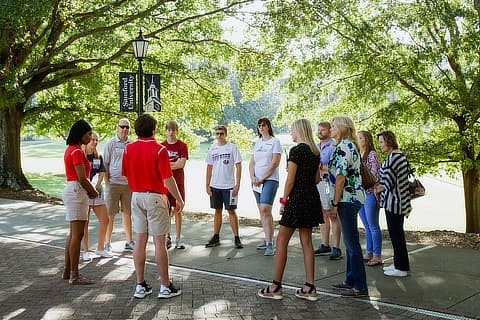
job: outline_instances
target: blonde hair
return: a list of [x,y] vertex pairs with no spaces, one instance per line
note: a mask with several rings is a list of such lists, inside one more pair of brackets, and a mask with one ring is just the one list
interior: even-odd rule
[[300,141],[307,144],[310,148],[312,153],[318,157],[320,153],[315,143],[313,138],[312,127],[310,123],[307,119],[299,119],[295,121],[294,121],[292,125],[292,130],[296,130],[295,131]]
[[[354,123],[351,117],[345,115],[341,115],[339,116],[334,116],[332,120],[332,125],[335,125],[338,129],[340,133],[340,140],[346,139],[352,141],[355,145],[358,151],[359,150],[360,150],[358,139],[355,128]],[[335,141],[335,144],[337,144],[341,141]]]
[[[96,147],[95,147],[93,152],[95,160],[96,159],[98,159],[100,155]],[[87,151],[87,145],[82,145],[81,148],[85,155],[88,156]],[[92,132],[92,138],[94,135],[98,138],[96,139],[99,139],[99,136],[97,132],[93,131]]]

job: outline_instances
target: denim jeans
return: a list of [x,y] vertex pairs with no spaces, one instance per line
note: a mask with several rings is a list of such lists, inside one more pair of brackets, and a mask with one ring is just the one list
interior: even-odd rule
[[386,210],[386,221],[394,252],[394,265],[397,270],[406,271],[410,270],[409,264],[409,260],[404,230],[404,220],[405,216],[400,214],[394,214]]
[[377,203],[375,195],[372,193],[367,193],[365,202],[362,208],[360,209],[359,214],[365,228],[366,234],[366,253],[368,254],[373,253],[374,256],[381,256],[382,246],[382,235],[381,230],[379,224],[379,208],[377,208]]
[[338,212],[341,223],[342,236],[346,249],[347,262],[345,283],[352,286],[358,290],[367,290],[366,276],[362,250],[359,240],[358,225],[357,227],[358,212],[362,205],[352,203],[340,202],[338,206]]

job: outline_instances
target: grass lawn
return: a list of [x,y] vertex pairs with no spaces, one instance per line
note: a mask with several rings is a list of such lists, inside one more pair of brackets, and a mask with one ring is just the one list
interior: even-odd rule
[[33,173],[25,173],[27,178],[33,187],[46,193],[55,196],[60,197],[66,183],[66,178],[62,175],[45,174]]

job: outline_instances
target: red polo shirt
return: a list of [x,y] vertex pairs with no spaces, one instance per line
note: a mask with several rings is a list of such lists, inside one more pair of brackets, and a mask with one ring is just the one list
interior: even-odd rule
[[163,194],[167,194],[167,189],[164,184],[164,179],[168,178],[172,176],[172,171],[170,165],[168,152],[166,148],[160,144],[153,138],[139,138],[138,140],[127,145],[124,150],[122,166],[122,175],[127,178],[130,189],[134,192],[154,192]]
[[90,176],[91,167],[90,163],[86,157],[84,153],[78,145],[69,145],[65,151],[64,155],[64,159],[65,169],[67,181],[78,181],[79,179],[75,170],[75,166],[79,164],[84,164],[85,168],[86,177]]

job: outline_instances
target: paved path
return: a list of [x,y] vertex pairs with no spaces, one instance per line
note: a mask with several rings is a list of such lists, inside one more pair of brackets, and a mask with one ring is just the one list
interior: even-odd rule
[[[241,235],[246,248],[240,250],[234,249],[232,236],[227,224],[222,227],[221,247],[206,249],[204,244],[211,234],[212,223],[186,221],[184,230],[187,246],[186,250],[170,250],[171,278],[184,291],[181,296],[167,300],[158,300],[155,295],[158,288],[157,273],[154,265],[149,263],[146,270],[146,278],[155,288],[154,294],[143,300],[134,299],[132,295],[135,281],[131,255],[122,252],[123,237],[119,218],[115,227],[113,248],[117,255],[111,259],[97,259],[81,265],[81,272],[96,280],[93,286],[71,287],[59,277],[63,262],[63,243],[68,231],[63,207],[38,203],[0,199],[0,248],[2,255],[0,262],[1,283],[0,298],[0,316],[4,319],[467,319],[480,318],[480,253],[476,250],[445,248],[412,243],[408,244],[412,270],[408,278],[386,278],[380,268],[367,268],[367,278],[371,299],[342,298],[330,289],[330,284],[343,281],[345,261],[330,261],[321,256],[316,258],[316,285],[321,294],[321,300],[312,303],[294,298],[294,289],[304,282],[302,256],[298,238],[292,239],[284,280],[286,297],[281,301],[262,300],[256,296],[256,291],[268,282],[272,274],[273,257],[266,257],[254,247],[262,236],[262,229],[241,226]],[[384,258],[390,263],[392,252],[389,242],[384,242]],[[96,222],[93,217],[90,238],[94,249]],[[148,259],[153,258],[153,246],[149,244]]]

